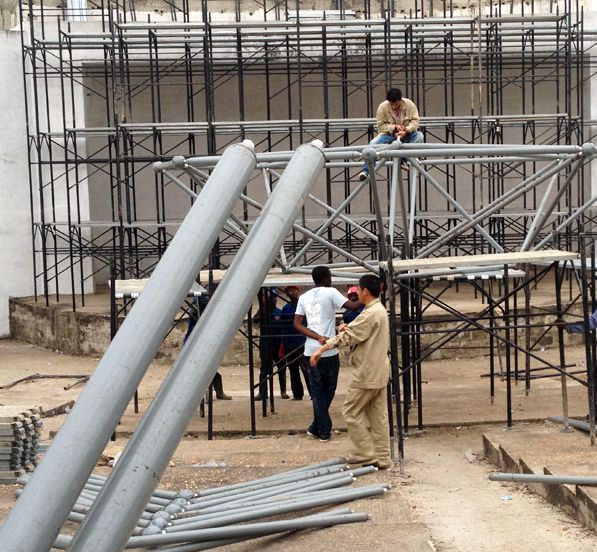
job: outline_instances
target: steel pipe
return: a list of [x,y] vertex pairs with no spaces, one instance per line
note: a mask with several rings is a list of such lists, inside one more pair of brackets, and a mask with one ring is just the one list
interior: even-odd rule
[[162,341],[182,301],[185,297],[242,190],[246,185],[255,167],[255,153],[248,143],[229,147],[161,259],[143,291],[117,333],[41,462],[37,467],[23,493],[0,528],[0,541],[5,552],[27,552],[49,549],[118,423]]
[[582,476],[535,474],[507,473],[492,473],[488,476],[491,481],[503,481],[529,483],[563,484],[570,485],[593,486],[597,486],[597,477]]
[[[233,338],[295,219],[298,215],[306,197],[322,169],[325,159],[319,146],[303,145],[296,151],[248,237],[238,253],[164,382],[76,535],[69,550],[73,552],[103,551],[108,552],[123,547],[177,446],[201,398],[207,389],[226,351],[229,341]],[[182,259],[173,259],[173,267],[179,270]],[[231,175],[239,170],[230,168]]]
[[347,477],[352,478],[351,472],[340,472],[309,479],[303,479],[296,481],[283,481],[278,485],[268,487],[251,489],[245,492],[232,495],[219,496],[219,495],[208,500],[200,501],[195,501],[188,505],[187,511],[198,510],[218,505],[261,496],[268,496],[279,493],[284,489],[291,490],[307,487],[320,483],[325,483],[331,481],[343,480]]
[[[577,420],[572,418],[568,418],[568,425],[569,425],[577,429],[579,429],[588,433],[590,432],[590,427],[589,423],[581,420]],[[557,423],[564,424],[564,418],[559,416],[554,416],[552,417],[548,417],[548,420]]]
[[374,496],[383,493],[386,487],[373,485],[354,489],[335,490],[313,496],[307,496],[279,503],[267,504],[243,512],[226,514],[215,519],[203,520],[199,518],[183,526],[177,526],[170,529],[169,534],[183,533],[192,530],[197,530],[211,527],[236,524],[261,518],[290,513],[304,509],[333,504],[338,504],[367,496]]
[[[205,541],[198,543],[191,543],[180,545],[176,545],[172,547],[160,547],[160,552],[196,552],[229,545],[263,536],[264,535],[255,535],[253,536],[246,536],[228,539]],[[332,516],[350,514],[354,513],[348,507],[339,509],[310,516],[301,517],[300,520],[322,519],[326,519]]]
[[[349,474],[339,474],[339,476],[320,481],[315,480],[312,484],[307,484],[300,482],[279,488],[258,492],[251,493],[245,496],[239,497],[234,500],[228,501],[219,501],[204,508],[192,508],[199,505],[190,505],[185,512],[197,511],[199,513],[207,513],[212,512],[220,506],[224,504],[228,505],[239,504],[246,500],[256,500],[281,495],[285,492],[299,492],[302,488],[305,492],[333,488],[352,484],[354,477]],[[179,526],[188,523],[187,519],[180,521]]]
[[[170,535],[161,534],[149,536],[132,537],[124,548],[151,547],[188,542],[209,541],[219,541],[230,538],[245,538],[261,536],[302,529],[324,527],[344,523],[367,521],[370,517],[366,513],[354,513],[346,514],[323,516],[309,520],[300,519],[292,520],[275,521],[238,526],[231,526],[192,531]],[[67,550],[74,537],[60,534],[55,540],[54,547],[60,549]]]

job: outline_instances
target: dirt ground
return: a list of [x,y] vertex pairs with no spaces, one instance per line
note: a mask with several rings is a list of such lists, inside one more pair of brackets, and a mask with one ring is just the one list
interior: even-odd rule
[[[392,489],[380,498],[351,502],[352,510],[369,512],[371,522],[255,540],[225,548],[234,551],[272,550],[362,550],[365,545],[381,552],[386,550],[460,552],[497,550],[579,552],[594,550],[597,540],[595,534],[523,487],[492,482],[485,477],[496,469],[482,457],[482,434],[488,431],[505,432],[505,383],[498,381],[495,401],[491,405],[487,377],[488,357],[428,362],[423,368],[425,432],[412,429],[405,443],[404,475],[396,468],[360,478],[355,485],[389,482]],[[337,432],[328,444],[309,439],[304,432],[311,415],[310,401],[275,400],[275,412],[263,417],[258,410],[256,438],[250,438],[248,376],[247,366],[222,367],[225,389],[233,401],[214,401],[214,440],[206,440],[207,419],[196,414],[190,422],[187,436],[180,444],[160,485],[169,489],[201,489],[227,483],[253,479],[350,453],[340,411],[348,375],[342,371],[332,414]],[[0,340],[0,387],[30,374],[77,375],[92,373],[98,359],[69,356],[11,340]],[[561,414],[560,379],[534,380],[530,396],[525,395],[523,383],[514,387],[514,431],[524,431],[526,427],[542,427],[546,416]],[[63,389],[77,379],[51,379],[27,381],[0,391],[0,404],[41,405],[46,411],[76,399],[84,386]],[[154,362],[140,386],[140,415],[129,407],[118,429],[118,440],[107,445],[106,454],[112,456],[121,451],[166,374],[170,365]],[[570,415],[586,415],[586,391],[577,384],[569,384]],[[0,518],[4,517],[14,502],[15,485],[0,485]],[[64,414],[45,418],[42,435],[45,445],[66,418]],[[568,349],[567,360],[582,366],[583,351],[581,347]],[[578,445],[586,448],[588,456],[595,455],[586,438]],[[97,473],[109,474],[109,467],[97,467]],[[555,359],[555,350],[543,353]],[[410,418],[416,422],[416,406]],[[221,467],[207,467],[215,462]]]

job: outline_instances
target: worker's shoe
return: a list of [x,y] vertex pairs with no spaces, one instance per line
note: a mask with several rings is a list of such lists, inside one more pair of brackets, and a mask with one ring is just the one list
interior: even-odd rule
[[282,392],[280,396],[281,396],[282,399],[288,399],[290,398],[288,394],[286,392]]
[[368,177],[368,173],[364,171],[362,171],[358,174],[358,178],[361,182],[367,179]]
[[216,394],[216,398],[219,400],[232,400],[232,397],[228,395],[223,392]]
[[374,465],[375,461],[374,459],[363,459],[359,457],[348,457],[346,461],[346,463],[352,467],[363,467],[365,466]]
[[388,460],[380,461],[376,461],[371,464],[381,470],[384,470],[391,469],[394,465],[391,459],[386,459]]

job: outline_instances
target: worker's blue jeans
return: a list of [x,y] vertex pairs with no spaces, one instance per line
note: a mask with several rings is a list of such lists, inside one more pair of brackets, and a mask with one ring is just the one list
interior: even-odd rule
[[312,400],[314,420],[307,430],[313,435],[322,439],[327,439],[331,436],[332,426],[332,422],[329,412],[329,408],[335,395],[337,384],[340,364],[338,354],[328,357],[321,357],[316,367],[309,367],[309,383]]
[[[423,135],[420,131],[416,131],[406,135],[406,136],[400,139],[402,143],[421,143],[425,140]],[[392,135],[384,134],[380,134],[370,141],[369,145],[389,144],[395,141],[396,137]],[[365,163],[361,171],[368,175],[368,165]]]

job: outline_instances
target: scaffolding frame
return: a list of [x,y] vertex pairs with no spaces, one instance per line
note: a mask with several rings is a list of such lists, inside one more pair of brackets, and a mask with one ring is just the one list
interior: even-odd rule
[[[133,2],[104,0],[86,10],[86,23],[71,21],[65,10],[23,2],[20,13],[23,42],[23,75],[27,97],[28,147],[33,228],[35,297],[44,299],[69,297],[73,310],[85,302],[85,294],[98,272],[105,273],[114,262],[118,279],[139,278],[149,275],[176,231],[183,214],[176,216],[163,175],[146,176],[151,164],[174,156],[216,155],[231,143],[251,137],[259,151],[291,150],[312,138],[321,138],[328,147],[348,147],[367,142],[374,134],[375,107],[388,87],[398,85],[419,105],[426,142],[458,144],[581,144],[587,139],[583,114],[584,88],[590,75],[586,55],[595,38],[584,31],[580,1],[567,0],[562,13],[536,14],[535,5],[511,4],[506,14],[501,3],[488,3],[480,15],[457,17],[450,1],[438,17],[432,3],[416,2],[414,11],[401,17],[393,1],[379,4],[365,0],[362,19],[355,19],[340,0],[336,12],[322,12],[319,20],[309,19],[297,1],[254,2],[263,13],[264,21],[243,20],[240,1],[235,2],[235,21],[216,21],[208,0],[191,3],[166,2],[171,21],[140,21]],[[471,195],[474,210],[504,193],[511,177],[533,168],[507,163],[487,169],[479,164],[463,171],[455,165],[444,165],[435,179],[453,199]],[[505,249],[514,249],[529,226],[523,210],[539,206],[537,192],[526,195],[519,213],[502,213],[487,222],[487,230]],[[429,184],[423,181],[419,193],[418,236],[425,241],[457,224],[448,204],[444,213],[435,213],[429,202]],[[331,205],[349,197],[355,187],[355,164],[326,170],[325,203]],[[107,184],[110,206],[108,220],[94,218],[84,198],[101,174]],[[354,239],[347,223],[343,235],[327,233],[358,257],[371,257],[371,243]],[[213,250],[213,267],[225,268],[237,245],[226,233]],[[582,169],[559,211],[571,211],[587,198]],[[80,96],[88,93],[104,111],[90,115]],[[542,112],[539,97],[546,88],[553,96],[547,112]],[[365,211],[371,232],[375,231],[372,196]],[[237,104],[234,118],[221,110],[229,107],[231,93]],[[302,222],[317,227],[317,218],[307,210]],[[178,94],[181,100],[174,116],[170,98]],[[433,95],[443,96],[443,106],[431,106]],[[139,213],[142,202],[152,202],[144,217]],[[483,246],[474,240],[471,251],[483,252]],[[240,218],[250,225],[251,215],[246,210]],[[468,106],[460,99],[470,95]]]

